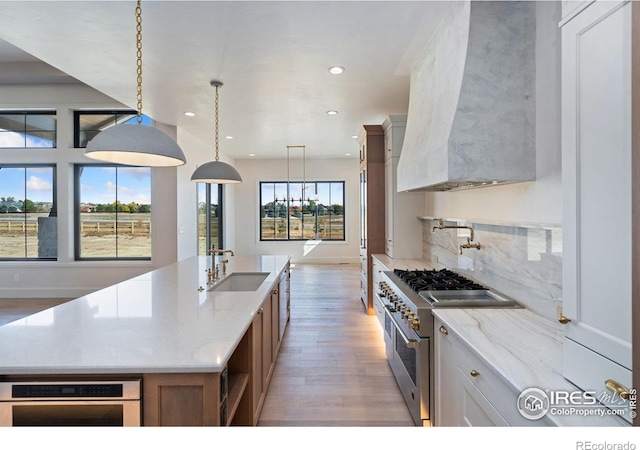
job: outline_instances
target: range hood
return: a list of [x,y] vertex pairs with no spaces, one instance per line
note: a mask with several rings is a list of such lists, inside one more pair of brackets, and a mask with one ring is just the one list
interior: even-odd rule
[[405,136],[397,171],[398,191],[443,191],[535,180],[535,1],[467,1],[453,3],[422,52],[418,55],[411,72],[409,109]]

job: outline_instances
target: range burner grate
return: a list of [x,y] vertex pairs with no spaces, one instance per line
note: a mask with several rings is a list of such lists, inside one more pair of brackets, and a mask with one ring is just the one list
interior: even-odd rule
[[417,292],[425,290],[435,291],[436,290],[486,290],[487,288],[452,271],[447,269],[435,270],[413,270],[409,271],[405,270],[395,269],[394,273],[410,287]]

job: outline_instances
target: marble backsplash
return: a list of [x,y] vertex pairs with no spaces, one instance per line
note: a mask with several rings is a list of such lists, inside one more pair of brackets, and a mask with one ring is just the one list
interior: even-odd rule
[[474,278],[481,283],[514,299],[530,310],[554,321],[557,317],[557,307],[562,305],[562,230],[558,227],[499,225],[458,221],[445,221],[444,225],[462,225],[471,226],[474,231],[474,242],[481,243],[481,249],[464,249],[460,255],[460,244],[466,243],[470,232],[465,229],[431,229],[438,223],[432,220],[423,220],[423,258],[438,263]]

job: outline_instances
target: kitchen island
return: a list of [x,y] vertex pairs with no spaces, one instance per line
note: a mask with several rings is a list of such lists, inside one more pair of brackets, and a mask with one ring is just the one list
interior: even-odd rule
[[0,327],[0,381],[77,380],[93,379],[116,380],[140,379],[142,383],[142,425],[256,425],[288,316],[289,257],[282,255],[228,257],[227,277],[239,273],[266,273],[266,279],[253,290],[210,290],[206,272],[212,265],[210,257],[193,257],[133,278],[15,322]]

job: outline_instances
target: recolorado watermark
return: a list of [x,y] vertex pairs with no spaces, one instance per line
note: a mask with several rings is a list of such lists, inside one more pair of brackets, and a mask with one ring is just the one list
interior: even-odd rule
[[[611,416],[627,416],[632,419],[636,416],[636,390],[632,388],[624,399],[615,393],[605,391],[599,394],[594,391],[583,391],[543,390],[539,388],[533,387],[521,392],[517,400],[517,408],[522,416],[530,420],[539,420],[547,414],[557,416],[594,416],[598,417]],[[585,450],[615,450],[619,447],[579,447]],[[632,450],[626,449],[620,448],[620,450]]]
[[581,441],[576,441],[576,450],[636,450],[636,444],[627,441],[623,443],[615,442],[617,443],[605,441],[603,442]]

